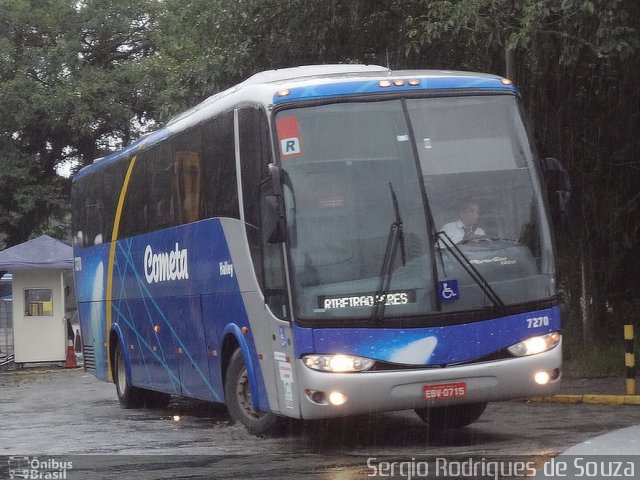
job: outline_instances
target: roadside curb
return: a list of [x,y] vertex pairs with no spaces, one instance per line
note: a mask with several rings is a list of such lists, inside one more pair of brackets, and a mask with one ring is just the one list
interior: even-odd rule
[[529,398],[529,401],[542,403],[580,404],[579,403],[602,405],[640,405],[640,395],[614,395],[592,394],[585,394],[581,395],[558,395],[547,397],[537,397]]
[[82,365],[71,368],[65,368],[61,367],[57,368],[30,369],[27,368],[23,369],[16,369],[0,371],[0,376],[12,376],[23,375],[27,376],[32,375],[47,374],[63,372],[67,371],[74,371],[82,369]]

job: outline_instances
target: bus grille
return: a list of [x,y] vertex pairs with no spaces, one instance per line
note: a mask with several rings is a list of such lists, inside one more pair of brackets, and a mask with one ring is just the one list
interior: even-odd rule
[[94,349],[92,345],[83,344],[83,354],[84,366],[85,370],[90,370],[94,372],[96,367],[95,362],[95,358]]

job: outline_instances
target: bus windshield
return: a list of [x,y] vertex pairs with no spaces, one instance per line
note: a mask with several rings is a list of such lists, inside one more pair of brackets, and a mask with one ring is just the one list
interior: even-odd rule
[[[503,95],[399,99],[370,102],[338,103],[283,110],[276,117],[281,163],[287,177],[285,184],[289,260],[297,319],[373,319],[377,304],[384,303],[384,319],[476,310],[495,305],[487,288],[506,306],[546,299],[554,295],[551,247],[540,192],[533,167],[533,156],[516,97]],[[388,285],[381,291],[381,276],[389,273]],[[382,266],[392,256],[392,265]]]

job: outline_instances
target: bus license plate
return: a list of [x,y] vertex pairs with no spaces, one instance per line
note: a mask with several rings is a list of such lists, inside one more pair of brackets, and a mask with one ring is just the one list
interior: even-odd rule
[[456,383],[452,383],[428,385],[423,386],[423,394],[425,399],[430,400],[434,400],[465,397],[467,390],[465,382],[457,382]]

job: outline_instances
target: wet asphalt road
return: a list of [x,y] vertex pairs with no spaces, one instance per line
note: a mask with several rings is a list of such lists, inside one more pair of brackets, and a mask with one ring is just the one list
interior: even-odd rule
[[[167,478],[231,478],[349,480],[373,478],[372,461],[418,461],[425,455],[500,458],[511,456],[539,461],[553,456],[592,437],[623,427],[640,424],[640,406],[569,405],[522,402],[491,403],[480,420],[467,428],[430,435],[423,422],[412,412],[373,414],[367,417],[298,424],[280,438],[257,438],[247,434],[241,426],[233,425],[223,407],[196,402],[174,401],[167,410],[123,410],[118,405],[113,384],[102,383],[81,370],[56,370],[51,371],[21,371],[0,373],[0,456],[24,456],[44,458],[67,458],[74,463],[66,478],[129,478],[144,479]],[[0,479],[8,478],[3,472],[5,460],[0,457]],[[396,473],[383,478],[407,478]]]

